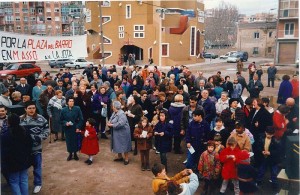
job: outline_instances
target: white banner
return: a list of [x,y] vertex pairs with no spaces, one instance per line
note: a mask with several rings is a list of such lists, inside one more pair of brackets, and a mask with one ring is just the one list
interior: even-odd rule
[[74,36],[36,36],[4,32],[0,32],[0,51],[1,49],[0,58],[0,62],[9,62],[32,61],[48,60],[65,59],[70,59],[82,57],[87,57],[87,51],[86,42],[87,38],[86,35]]

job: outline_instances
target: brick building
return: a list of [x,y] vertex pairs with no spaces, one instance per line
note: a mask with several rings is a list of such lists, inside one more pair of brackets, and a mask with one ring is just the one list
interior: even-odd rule
[[[136,57],[137,63],[143,64],[148,63],[148,59],[152,58],[155,64],[168,65],[197,63],[204,60],[199,57],[203,47],[204,38],[203,34],[204,26],[204,5],[201,0],[187,0],[185,1],[101,1],[102,19],[103,30],[105,63],[116,64],[120,58],[121,54],[127,54],[134,53]],[[101,42],[100,15],[99,2],[86,2],[86,12],[87,14],[85,28],[88,32],[87,38],[88,56],[91,59],[102,59]],[[162,19],[159,12],[163,8],[167,9],[165,14],[161,14]]]
[[269,22],[263,21],[265,22],[240,23],[238,25],[238,30],[237,37],[236,48],[241,51],[247,51],[250,56],[269,57],[274,57],[275,50],[276,28],[276,22]]
[[299,19],[299,0],[279,0],[278,18],[277,29],[276,55],[275,56],[275,64],[286,65],[291,64],[295,64],[296,60],[299,59],[299,33],[298,29],[299,29],[298,23]]

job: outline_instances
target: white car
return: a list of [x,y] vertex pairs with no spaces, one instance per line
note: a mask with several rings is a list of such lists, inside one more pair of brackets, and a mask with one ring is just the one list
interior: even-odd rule
[[230,62],[228,63],[233,62],[237,62],[240,58],[240,56],[235,53],[231,55],[227,58],[227,62]]
[[92,62],[90,62],[82,58],[77,58],[79,59],[73,59],[69,61],[72,61],[66,64],[65,63],[65,67],[78,69],[80,68],[84,68],[88,66],[86,65],[90,65],[92,66],[95,64]]
[[231,51],[229,52],[228,52],[224,55],[222,55],[218,58],[222,59],[226,59],[231,55],[237,52],[238,51]]

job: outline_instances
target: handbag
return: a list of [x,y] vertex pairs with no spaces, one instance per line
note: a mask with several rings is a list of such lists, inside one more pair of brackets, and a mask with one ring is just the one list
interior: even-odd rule
[[103,117],[107,117],[107,107],[102,107],[101,112],[101,116]]

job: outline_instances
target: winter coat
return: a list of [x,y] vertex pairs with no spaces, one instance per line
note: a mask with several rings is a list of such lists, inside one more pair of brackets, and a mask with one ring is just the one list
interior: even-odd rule
[[240,150],[247,150],[248,152],[252,151],[252,147],[251,144],[250,139],[246,133],[244,132],[241,134],[236,133],[238,132],[232,132],[230,136],[230,137],[234,137],[237,143],[237,148],[238,146]]
[[88,120],[87,119],[92,117],[92,109],[91,104],[92,106],[91,99],[92,95],[90,93],[84,92],[84,94],[80,93],[79,98],[81,99],[81,103],[82,102],[80,107],[83,114],[84,121]]
[[123,81],[121,85],[121,86],[124,92],[124,94],[127,94],[130,86],[130,83],[128,82],[124,83]]
[[264,88],[264,87],[261,81],[257,80],[254,84],[254,80],[251,80],[248,85],[248,90],[250,94],[250,97],[253,98],[258,98],[260,93]]
[[239,85],[240,83],[242,87],[242,91],[245,87],[247,90],[247,84],[245,78],[242,76],[237,76],[238,81]]
[[[137,141],[137,149],[140,150],[150,150],[152,148],[152,144],[153,130],[151,126],[149,126],[149,125],[144,128],[140,125],[139,125],[135,128],[134,133],[134,137]],[[141,136],[143,131],[147,131],[147,135],[146,138],[142,138],[139,136]]]
[[[181,130],[187,131],[186,130],[189,124],[193,119],[192,113],[193,111],[191,110],[189,105],[183,108],[180,122],[180,126]],[[195,111],[196,109],[203,110],[205,114],[205,112],[202,106],[198,105],[197,103],[196,106]]]
[[277,68],[273,66],[274,67],[269,67],[267,70],[268,75],[268,79],[275,79],[275,76],[277,72]]
[[[286,117],[289,121],[289,123],[287,125],[287,129],[293,130],[295,129],[299,129],[299,107],[296,103],[293,107],[290,107],[290,111],[286,116]],[[294,122],[293,119],[296,118],[298,119]]]
[[195,194],[197,189],[198,189],[199,183],[199,181],[197,175],[194,173],[192,173],[189,177],[189,182],[187,183],[181,183],[180,185],[182,189],[182,192],[178,195],[193,195]]
[[147,97],[146,99],[143,103],[140,99],[139,104],[141,106],[143,111],[146,110],[147,110],[148,113],[146,114],[143,115],[146,116],[148,119],[148,121],[151,121],[154,115],[154,113],[153,113],[155,109],[154,108],[154,107],[151,102]]
[[43,91],[40,96],[38,101],[39,101],[40,104],[43,110],[43,112],[44,116],[47,112],[47,106],[51,98],[55,95],[55,91],[53,89],[50,94],[49,92],[48,94],[48,90],[47,89]]
[[39,98],[42,92],[47,89],[47,87],[43,85],[39,88],[38,86],[33,87],[32,94],[32,101],[35,101],[36,102],[36,106],[39,114],[42,114],[40,115],[44,114],[40,103],[39,100]]
[[232,114],[230,107],[222,111],[221,116],[221,118],[224,123],[225,128],[230,132],[234,129],[234,126],[236,121],[245,122],[245,114],[241,108],[236,108],[235,113],[235,118],[231,118]]
[[219,100],[221,96],[221,94],[224,90],[222,87],[218,86],[216,86],[213,91],[213,94],[216,98],[217,99]]
[[30,85],[26,84],[25,85],[23,88],[20,83],[19,85],[17,85],[15,90],[20,92],[23,97],[23,95],[27,95],[31,96],[32,94],[31,93],[31,89]]
[[61,97],[63,98],[59,101],[59,100],[56,95],[50,99],[50,100],[47,107],[47,113],[49,117],[50,119],[51,117],[51,125],[50,123],[51,132],[61,132],[62,128],[61,121],[60,123],[61,112],[64,106],[65,108],[66,104],[66,100],[65,97]]
[[155,127],[154,130],[154,135],[156,131],[158,133],[164,132],[164,134],[163,136],[157,135],[155,135],[155,137],[157,145],[156,147],[157,149],[160,153],[164,153],[171,152],[172,148],[173,126],[172,122],[171,121],[169,122],[158,122]]
[[281,140],[282,137],[287,130],[287,125],[285,121],[286,120],[285,116],[281,114],[278,110],[276,110],[273,115],[273,127],[275,131],[274,137],[278,140]]
[[129,152],[131,149],[131,137],[129,124],[126,116],[123,110],[118,110],[118,112],[113,112],[113,113],[109,120],[113,125],[111,132],[111,148],[112,152],[117,153],[122,153]]
[[285,104],[287,98],[292,97],[293,86],[292,85],[288,80],[283,80],[285,81],[282,81],[279,88],[278,95],[277,103],[280,104]]
[[[63,108],[61,114],[61,118],[60,118],[62,126],[63,131],[65,132],[66,140],[67,150],[69,153],[76,152],[79,150],[78,146],[76,129],[81,129],[83,125],[83,118],[82,113],[79,107],[78,106],[74,106],[71,108],[67,106],[68,107]],[[73,124],[69,126],[66,126],[67,121],[68,122],[72,122]]]
[[237,83],[238,84],[233,84],[233,90],[231,94],[231,98],[240,98],[242,94],[242,88],[241,84]]
[[[94,127],[86,127],[84,132],[83,130],[82,132],[83,136],[84,136],[82,141],[81,152],[82,153],[89,155],[95,155],[99,152],[99,148],[98,139],[96,131]],[[87,131],[89,135],[86,137],[85,135]]]
[[173,132],[175,137],[179,137],[180,136],[180,132],[181,130],[180,125],[182,113],[182,111],[185,106],[185,104],[176,102],[175,103],[171,103],[171,105],[168,111],[169,112],[170,120],[173,120]]
[[10,130],[6,130],[6,131],[1,132],[1,171],[4,173],[12,173],[21,171],[26,169],[30,167],[31,165],[31,153],[33,145],[33,142],[30,135],[30,132],[28,131],[25,132],[25,136],[17,136],[12,134]]
[[229,134],[228,130],[225,129],[225,127],[222,127],[221,130],[217,130],[216,127],[214,129],[210,131],[208,136],[208,140],[214,140],[214,136],[217,134],[219,134],[220,135],[222,140],[221,143],[221,144],[225,146],[228,138],[230,136],[230,132]]
[[281,161],[281,153],[280,155],[281,148],[280,144],[276,141],[275,137],[272,137],[271,140],[269,147],[270,156],[265,156],[261,153],[265,150],[264,148],[266,136],[265,135],[261,137],[259,138],[261,139],[257,140],[257,151],[254,151],[256,156],[257,164],[260,165],[265,161],[270,165],[276,165],[280,163]]
[[291,79],[291,83],[293,88],[292,94],[292,97],[295,98],[299,97],[299,81],[293,79],[292,81]]
[[215,103],[210,100],[212,99],[208,98],[207,99],[203,101],[201,98],[198,102],[199,106],[200,105],[204,108],[205,112],[205,118],[204,118],[209,124],[216,116],[216,110]]
[[220,173],[221,169],[221,165],[219,157],[219,154],[213,151],[214,152],[210,153],[206,150],[201,154],[198,166],[199,173],[206,179],[210,180],[213,179],[217,179]]
[[186,132],[186,141],[187,145],[189,142],[195,150],[196,151],[201,152],[199,151],[204,151],[205,145],[205,144],[208,140],[208,136],[210,129],[210,127],[208,123],[204,120],[200,121],[202,122],[197,122],[193,120],[194,121],[190,122]]
[[131,132],[131,133],[133,139],[133,134],[135,126],[140,122],[141,118],[143,115],[143,111],[141,106],[137,103],[133,105],[129,105],[128,107],[128,111],[132,112],[130,113],[136,116],[132,117],[134,118],[127,116],[127,117],[129,124]]
[[[258,189],[256,184],[256,180],[257,172],[255,168],[249,164],[238,164],[237,167],[237,173],[239,181],[239,187],[241,192],[245,193],[249,193],[251,194],[257,191]],[[245,180],[250,180],[246,182],[245,183]],[[242,181],[243,179],[244,181]]]
[[4,106],[8,107],[12,105],[12,103],[9,96],[0,95],[0,105],[4,105]]
[[[220,156],[220,160],[222,164],[223,162],[222,175],[223,180],[236,179],[237,179],[236,163],[237,165],[240,160],[239,159],[239,158],[241,151],[238,147],[235,147],[233,150],[229,147],[227,147],[221,151]],[[235,160],[234,162],[232,158],[227,158],[227,155],[234,155],[236,159]]]
[[[248,130],[250,129],[245,128],[244,133],[249,137],[251,145],[255,142],[253,134]],[[234,129],[231,133],[231,134],[236,133],[236,129]]]
[[[256,139],[262,134],[264,134],[265,131],[267,126],[272,126],[272,115],[263,107],[261,107],[254,117],[256,110],[254,109],[251,110],[248,118],[247,121],[249,128],[250,131],[253,135],[255,140]],[[255,123],[258,122],[258,127],[255,126]]]

